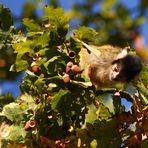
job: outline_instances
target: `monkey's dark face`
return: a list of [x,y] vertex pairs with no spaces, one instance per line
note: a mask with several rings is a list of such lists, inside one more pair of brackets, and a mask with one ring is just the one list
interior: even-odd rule
[[129,82],[133,79],[134,79],[137,74],[139,74],[142,68],[142,66],[141,61],[139,57],[135,55],[131,55],[129,54],[123,58],[119,59],[115,61],[113,61],[112,67],[110,73],[110,79],[116,81],[125,82]]

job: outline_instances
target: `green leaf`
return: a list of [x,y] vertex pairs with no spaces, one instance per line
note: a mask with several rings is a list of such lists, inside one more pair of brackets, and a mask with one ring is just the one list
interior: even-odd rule
[[[121,139],[120,134],[118,137],[117,135],[118,133],[116,129],[117,128],[117,124],[116,120],[111,120],[107,121],[105,120],[99,121],[101,120],[96,120],[94,124],[93,125],[89,124],[86,125],[87,129],[94,139],[98,140],[97,141],[98,146],[101,146],[101,148],[111,147],[109,148],[119,147],[120,143],[121,143]],[[112,143],[112,145],[109,144]]]
[[10,10],[8,8],[4,8],[2,4],[0,4],[0,19],[1,27],[4,31],[8,31],[11,25],[12,26],[13,25],[13,21]]
[[40,47],[40,49],[47,47],[49,43],[50,39],[50,33],[48,32],[44,32],[43,34],[34,38],[33,43],[35,46],[36,47]]
[[25,111],[21,108],[19,104],[15,103],[11,103],[9,104],[4,106],[2,112],[1,111],[0,116],[4,116],[8,118],[9,120],[14,121],[21,121],[23,118],[23,116],[26,111]]
[[33,47],[35,47],[35,45],[34,45],[32,40],[27,40],[26,42],[22,42],[14,44],[13,43],[14,52],[17,53],[18,53],[19,57],[20,57],[26,53],[28,52],[29,53],[33,53]]
[[97,142],[95,138],[90,144],[92,148],[97,148]]
[[67,90],[60,90],[54,97],[51,101],[51,103],[52,109],[56,109],[57,107],[57,106],[62,98],[70,92]]
[[29,30],[32,31],[39,31],[40,30],[40,26],[33,20],[26,18],[23,19],[23,24],[28,27]]
[[20,99],[22,103],[21,102],[20,107],[25,111],[23,112],[27,112],[29,110],[33,110],[34,111],[35,110],[37,106],[35,102],[33,97],[30,95],[26,93],[22,95],[19,97],[19,101]]
[[136,25],[140,25],[144,24],[146,20],[144,16],[142,16],[138,17],[135,21]]
[[105,104],[99,103],[99,105],[98,109],[96,113],[98,115],[98,119],[99,117],[102,121],[103,119],[108,120],[110,116],[111,117],[112,117],[112,113],[108,110],[110,109],[104,105]]
[[14,71],[19,72],[27,69],[28,67],[29,66],[27,61],[20,59],[19,61],[18,58],[15,64],[11,70]]
[[103,4],[103,11],[107,11],[111,9],[113,5],[118,1],[116,0],[105,0]]
[[97,30],[94,30],[94,29],[83,26],[81,26],[77,29],[79,30],[74,30],[73,32],[74,38],[77,38],[86,42],[91,41],[93,41],[94,43],[95,39],[95,37],[99,34],[95,31]]
[[50,6],[49,7],[45,7],[44,9],[45,17],[48,18],[49,22],[50,23],[54,26],[55,25],[57,27],[65,27],[63,26],[67,25],[68,22],[70,18],[68,17],[66,17],[68,16],[64,14],[64,10],[61,8],[54,8]]
[[5,96],[0,96],[0,111],[2,111],[2,107],[7,104],[13,102],[14,100],[11,94],[10,93],[6,93],[8,94],[5,94]]
[[5,141],[6,140],[17,141],[23,138],[25,138],[26,134],[27,134],[23,127],[16,125],[12,125],[4,129],[4,131],[6,134],[4,136]]
[[27,37],[31,37],[39,35],[42,35],[44,33],[40,31],[34,31],[36,32],[32,31],[32,32],[28,32],[27,35]]
[[45,87],[44,88],[45,84],[45,80],[44,82],[42,78],[40,78],[36,80],[34,84],[36,86],[37,86],[39,92],[40,92],[44,91]]
[[110,113],[115,113],[114,109],[113,100],[111,99],[112,97],[113,96],[107,93],[103,94],[101,94],[96,97],[96,99],[109,109]]
[[93,123],[97,118],[97,116],[96,111],[97,111],[96,107],[92,104],[88,106],[88,110],[89,109],[87,114],[86,115],[85,119],[85,123],[90,122],[88,123]]
[[48,71],[48,66],[49,64],[54,62],[60,59],[60,56],[55,56],[50,59],[45,63],[44,64],[45,67]]

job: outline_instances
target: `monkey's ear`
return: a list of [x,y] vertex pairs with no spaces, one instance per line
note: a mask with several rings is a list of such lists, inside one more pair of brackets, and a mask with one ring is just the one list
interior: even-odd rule
[[115,60],[123,59],[123,58],[127,56],[128,52],[127,54],[127,49],[123,49],[117,56]]

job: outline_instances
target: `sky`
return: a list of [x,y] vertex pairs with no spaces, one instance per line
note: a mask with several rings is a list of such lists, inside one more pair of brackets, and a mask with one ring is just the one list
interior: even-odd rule
[[[2,92],[4,93],[9,92],[13,93],[13,96],[16,97],[20,94],[19,88],[19,84],[21,83],[22,78],[24,75],[25,74],[21,74],[17,80],[13,82],[9,81],[8,81],[4,83],[0,83],[0,92],[2,87]],[[21,15],[21,11],[23,6],[27,0],[0,0],[0,4],[1,3],[6,7],[7,7],[11,10],[12,14],[13,14],[18,17]],[[75,2],[79,2],[80,3],[84,1],[80,0],[60,0],[60,4],[65,10],[66,11],[70,10],[72,8],[72,4]],[[130,9],[136,7],[140,0],[118,0],[121,2],[125,5]],[[148,25],[146,22],[141,29],[141,31],[144,36],[145,42],[145,44],[148,48]],[[40,16],[41,12],[41,11],[40,8],[37,12]],[[47,2],[48,1],[44,0],[44,3],[47,4]],[[1,91],[0,93],[1,95]],[[97,7],[96,8],[97,10]]]

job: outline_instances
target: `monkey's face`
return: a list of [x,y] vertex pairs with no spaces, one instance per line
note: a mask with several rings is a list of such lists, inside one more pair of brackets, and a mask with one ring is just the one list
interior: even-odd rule
[[134,80],[135,76],[139,74],[142,68],[142,64],[140,59],[141,58],[136,55],[129,55],[129,54],[123,58],[113,61],[110,72],[110,80],[118,81],[123,82],[130,82],[133,78]]
[[119,82],[125,81],[125,79],[121,72],[122,68],[122,66],[118,63],[114,63],[111,68],[110,73],[110,80],[113,81],[121,81]]

